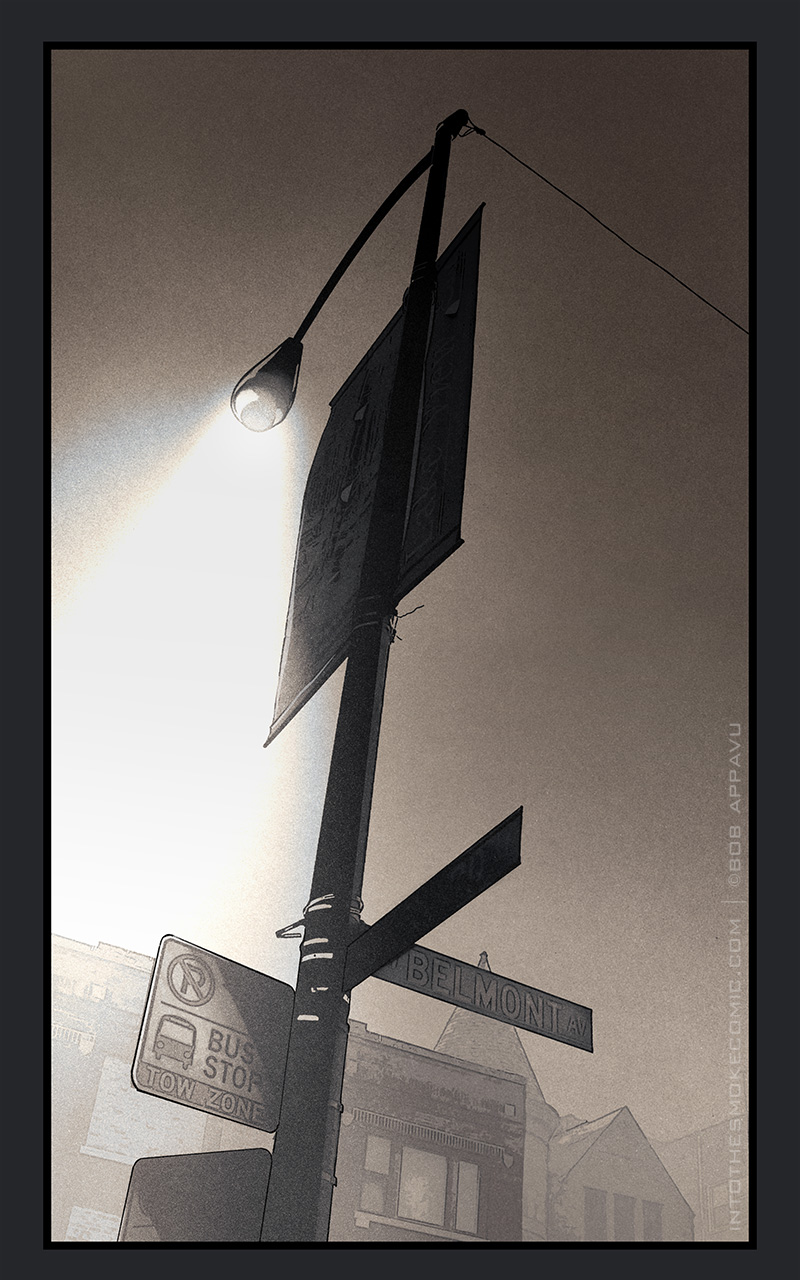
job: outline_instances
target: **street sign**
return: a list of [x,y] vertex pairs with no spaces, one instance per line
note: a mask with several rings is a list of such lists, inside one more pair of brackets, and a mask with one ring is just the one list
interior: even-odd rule
[[160,943],[133,1064],[132,1083],[139,1090],[271,1133],[277,1128],[284,1077],[294,993],[289,985],[167,934]]
[[477,896],[520,864],[522,811],[520,807],[353,941],[347,950],[343,988],[349,990],[387,964]]
[[124,1243],[170,1242],[175,1243],[255,1243],[259,1241],[272,1160],[271,1153],[263,1148],[143,1158],[133,1165],[117,1241]]
[[430,996],[592,1053],[592,1009],[417,945],[413,947],[390,964],[372,974],[383,980]]
[[[304,497],[274,712],[267,746],[345,659],[354,625],[386,417],[392,392],[402,330],[400,308],[333,399],[330,414],[310,470]],[[461,545],[460,526],[465,474],[477,292],[481,206],[437,261],[437,292],[422,395],[418,444],[397,594],[398,601]]]

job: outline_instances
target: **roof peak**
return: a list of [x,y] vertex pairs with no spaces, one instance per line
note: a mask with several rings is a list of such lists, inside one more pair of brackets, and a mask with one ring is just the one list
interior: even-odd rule
[[[502,1020],[463,1006],[456,1006],[434,1046],[435,1050],[465,1061],[522,1074],[527,1079],[530,1098],[538,1097],[543,1104],[544,1097],[516,1027]],[[477,967],[483,971],[492,972],[487,951],[482,949]]]

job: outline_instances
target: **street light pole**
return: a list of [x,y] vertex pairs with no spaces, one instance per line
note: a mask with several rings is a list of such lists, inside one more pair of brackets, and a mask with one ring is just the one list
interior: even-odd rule
[[463,109],[448,117],[436,130],[412,276],[406,298],[396,372],[388,410],[360,586],[357,614],[344,679],[309,902],[306,908],[279,1127],[276,1134],[270,1183],[261,1239],[272,1242],[327,1241],[342,1107],[341,1096],[348,1031],[349,997],[343,985],[347,947],[358,933],[365,855],[389,646],[391,642],[426,354],[435,299],[436,263],[451,141],[469,121]]

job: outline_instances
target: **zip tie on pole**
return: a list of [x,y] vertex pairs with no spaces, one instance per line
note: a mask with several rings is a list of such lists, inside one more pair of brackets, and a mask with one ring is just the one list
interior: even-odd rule
[[390,643],[393,643],[395,639],[402,640],[397,631],[397,624],[400,619],[410,615],[424,607],[424,604],[420,604],[413,609],[402,614],[394,613],[389,623],[391,632]]
[[[332,900],[335,895],[331,894],[327,894],[311,900],[307,903],[304,909],[304,918],[310,911],[314,911],[332,908],[334,902],[326,900]],[[275,936],[279,938],[286,938],[303,937],[302,933],[290,932],[300,927],[304,927],[308,924],[305,918],[301,919],[277,931]]]
[[301,926],[305,926],[305,921],[301,919],[276,931],[275,937],[283,939],[286,938],[298,938],[304,935],[299,932],[291,932]]

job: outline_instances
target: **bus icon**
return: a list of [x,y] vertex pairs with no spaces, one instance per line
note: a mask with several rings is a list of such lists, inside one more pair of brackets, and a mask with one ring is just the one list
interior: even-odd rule
[[156,1032],[153,1049],[156,1062],[163,1056],[180,1063],[185,1068],[192,1066],[196,1037],[195,1027],[189,1022],[181,1018],[165,1014],[161,1019]]

